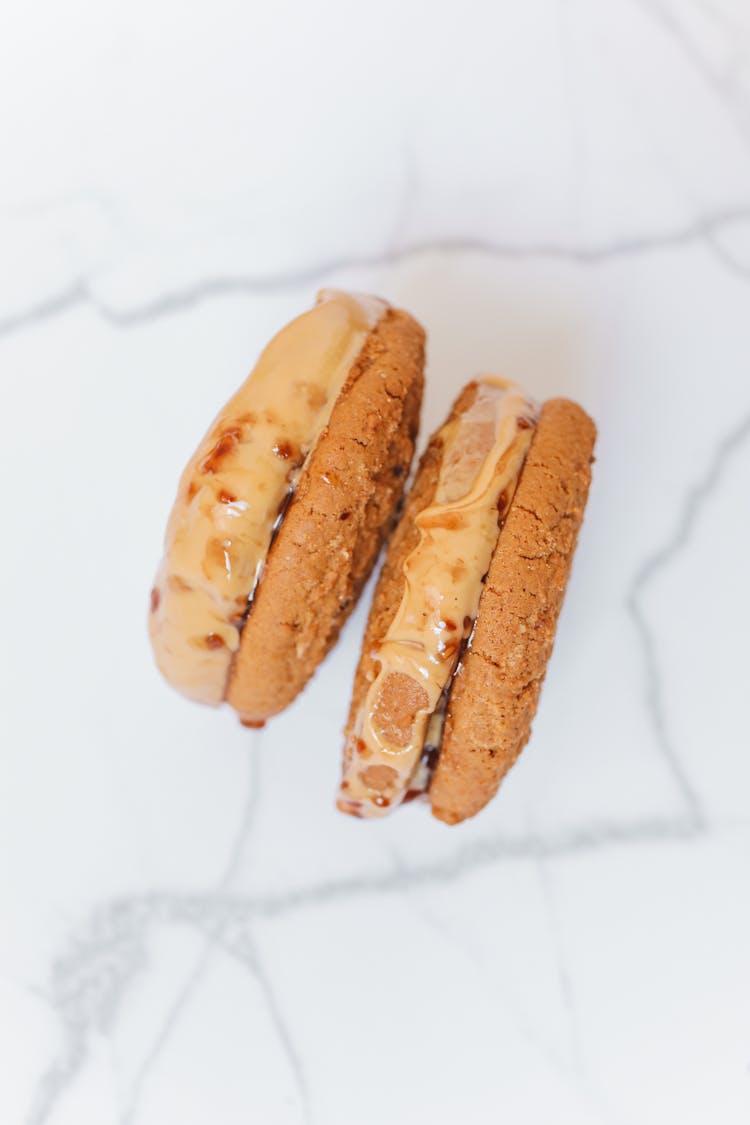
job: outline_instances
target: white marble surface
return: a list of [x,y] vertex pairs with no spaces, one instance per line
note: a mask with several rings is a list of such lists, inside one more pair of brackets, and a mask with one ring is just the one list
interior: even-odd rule
[[[750,433],[750,11],[745,0],[531,0],[527,3],[266,3],[70,2],[14,6],[0,36],[0,458],[3,464],[0,818],[0,1115],[3,1125],[325,1125],[406,1122],[739,1125],[750,1120],[750,735],[747,714]],[[413,310],[430,333],[426,431],[472,372],[497,368],[527,383],[538,397],[560,392],[580,398],[601,425],[594,491],[532,744],[491,808],[474,822],[449,830],[413,806],[381,825],[353,822],[331,811],[341,728],[365,606],[302,700],[259,735],[180,700],[157,679],[147,646],[143,611],[177,474],[206,423],[276,327],[309,303],[320,284],[372,289]]]

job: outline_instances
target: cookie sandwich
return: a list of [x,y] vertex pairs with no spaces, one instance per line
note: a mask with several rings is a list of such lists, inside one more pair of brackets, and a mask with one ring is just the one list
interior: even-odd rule
[[452,825],[478,813],[492,797],[528,739],[554,637],[589,488],[596,428],[581,406],[556,398],[538,407],[517,385],[489,375],[471,382],[458,397],[447,420],[430,440],[390,543],[374,597],[355,679],[347,728],[338,808],[359,817],[380,817],[414,797],[428,800],[435,817]]
[[189,698],[208,704],[230,703],[247,725],[259,725],[293,701],[333,644],[371,570],[401,498],[413,454],[423,389],[424,332],[413,318],[376,297],[323,290],[313,308],[290,323],[266,347],[249,378],[221,410],[184,470],[166,531],[163,559],[151,593],[149,632],[157,664],[167,681]]

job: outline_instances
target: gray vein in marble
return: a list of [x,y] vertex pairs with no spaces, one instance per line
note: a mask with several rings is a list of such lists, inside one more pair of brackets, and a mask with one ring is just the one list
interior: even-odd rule
[[93,279],[78,279],[56,294],[44,298],[18,313],[0,319],[0,339],[43,323],[78,306],[88,306],[108,324],[124,330],[193,308],[207,300],[232,295],[263,295],[322,284],[332,275],[345,271],[391,267],[430,254],[456,255],[474,253],[506,261],[555,261],[583,266],[592,266],[643,255],[683,248],[697,242],[706,241],[736,225],[750,223],[750,206],[726,208],[669,230],[625,237],[599,244],[578,245],[550,242],[506,243],[471,237],[449,237],[419,241],[371,255],[345,256],[285,273],[253,276],[247,275],[210,277],[164,294],[143,305],[123,308],[109,306],[97,297],[92,289]]
[[116,932],[145,915],[160,921],[181,922],[202,930],[209,930],[216,920],[259,919],[277,919],[313,907],[323,907],[356,897],[398,893],[420,887],[440,887],[498,863],[535,861],[540,858],[560,859],[592,854],[609,847],[684,842],[699,834],[693,821],[686,818],[681,820],[652,820],[630,825],[609,825],[562,834],[556,838],[528,837],[515,840],[498,836],[477,840],[436,861],[393,867],[360,876],[326,880],[277,893],[240,896],[216,893],[185,895],[155,892],[112,901],[95,914],[90,926],[79,933],[73,944],[79,949],[97,942],[97,934],[113,925]]
[[[217,925],[215,932],[208,932],[204,944],[173,1002],[167,1011],[161,1026],[131,1086],[124,1111],[121,1115],[121,1125],[131,1125],[135,1115],[146,1079],[156,1066],[163,1051],[177,1026],[179,1019],[209,966],[220,935]],[[262,731],[253,731],[251,735],[251,744],[249,750],[249,780],[247,796],[240,823],[223,872],[217,886],[218,893],[226,892],[241,868],[251,834],[260,797],[262,758]]]
[[[613,1109],[586,1071],[583,1038],[577,1007],[572,975],[568,961],[564,934],[555,894],[554,877],[549,858],[539,856],[536,862],[540,888],[547,921],[547,931],[551,938],[560,995],[567,1022],[568,1036],[568,1050],[566,1059],[560,1060],[548,1050],[544,1053],[561,1070],[573,1075],[577,1080],[580,1091],[585,1097],[602,1122],[615,1123]],[[619,1125],[623,1124],[618,1114]]]
[[669,7],[660,0],[631,0],[671,40],[693,70],[717,99],[732,125],[745,145],[750,145],[750,115],[747,107],[742,106],[738,98],[738,91],[733,87],[731,71],[722,71],[715,69],[704,55],[688,30]]
[[[261,963],[249,928],[260,920],[283,917],[313,907],[323,907],[369,895],[395,894],[421,887],[440,887],[501,861],[524,861],[595,853],[604,846],[686,840],[697,834],[694,823],[653,821],[625,828],[608,825],[597,831],[570,833],[555,840],[489,838],[466,846],[444,860],[420,865],[394,867],[361,877],[325,881],[274,895],[236,896],[220,888],[204,894],[186,895],[156,892],[114,900],[97,910],[88,924],[79,930],[53,965],[47,999],[60,1017],[65,1042],[61,1054],[40,1078],[25,1125],[43,1125],[86,1061],[90,1036],[95,1030],[109,1032],[132,980],[148,968],[148,940],[155,927],[184,924],[239,957],[256,976],[269,1005],[269,1011],[295,1077],[305,1113],[311,1117],[307,1087],[302,1067]],[[200,975],[194,967],[164,1020],[126,1103],[124,1121],[132,1120],[142,1082],[168,1041]]]
[[[481,952],[467,936],[471,939],[471,931],[458,937],[424,901],[431,888],[427,886],[419,889],[424,893],[414,893],[417,888],[409,887],[411,893],[403,895],[404,904],[449,948],[458,952],[480,974],[486,961]],[[493,985],[499,996],[506,1016],[511,1014],[516,1032],[529,1046],[543,1057],[551,1068],[562,1074],[570,1074],[570,1064],[545,1038],[541,1037],[520,1007],[516,995],[496,979]]]
[[572,1069],[576,1075],[581,1076],[583,1072],[583,1057],[582,1044],[571,974],[568,967],[564,940],[548,863],[544,858],[539,857],[536,864],[549,931],[553,942],[558,985],[567,1020],[570,1058]]
[[693,6],[702,12],[717,26],[729,35],[733,36],[739,31],[747,33],[750,29],[750,23],[744,23],[733,13],[731,14],[709,0],[692,0]]
[[132,1125],[139,1107],[146,1082],[156,1066],[192,996],[208,968],[215,945],[215,938],[211,937],[204,942],[199,955],[183,983],[177,995],[169,1007],[153,1041],[137,1072],[121,1108],[119,1116],[120,1125]]
[[45,297],[18,313],[4,319],[0,319],[0,339],[18,332],[41,324],[90,301],[90,296],[87,284],[77,279],[58,292]]
[[54,963],[49,988],[44,991],[45,999],[56,1012],[61,1025],[63,1045],[60,1055],[42,1075],[33,1093],[31,1105],[26,1119],[27,1125],[42,1125],[86,1061],[89,1038],[93,1030],[108,1031],[120,1000],[133,979],[146,965],[145,953],[138,939],[148,916],[148,906],[123,910],[121,904],[113,904],[111,917],[104,919],[98,911],[90,922],[85,934],[75,935],[68,947]]
[[[132,910],[113,904],[112,916],[105,919],[99,912],[95,914],[83,946],[75,939],[53,966],[51,985],[44,995],[56,1012],[63,1028],[64,1046],[60,1058],[40,1077],[27,1118],[27,1125],[43,1125],[86,1061],[89,1035],[94,1028],[109,1030],[113,1025],[122,1001],[134,978],[149,968],[145,937],[151,916],[148,908]],[[133,1121],[144,1084],[175,1029],[179,1019],[210,961],[218,935],[201,926],[207,940],[165,1016],[125,1098],[120,1115],[121,1125],[129,1125]],[[227,892],[242,863],[259,802],[262,732],[254,732],[250,756],[248,794],[239,826],[215,892],[220,895]]]
[[[569,1061],[544,1038],[540,1035],[519,1005],[516,996],[501,982],[496,979],[493,983],[493,991],[497,994],[506,1017],[511,1014],[516,1034],[544,1059],[550,1068],[563,1075],[570,1075],[571,1069]],[[402,896],[405,904],[426,926],[430,928],[447,947],[456,951],[478,972],[482,972],[481,966],[485,964],[485,959],[477,949],[463,935],[459,939],[451,930],[422,900],[424,896],[411,893]]]
[[[456,950],[474,966],[481,961],[479,951],[463,935],[459,939],[442,920],[437,916],[435,912],[426,906],[423,895],[410,894],[405,896],[405,901],[409,909],[449,947]],[[392,858],[393,872],[402,878],[409,879],[409,869],[402,856],[394,847],[390,846],[383,850]]]
[[718,237],[712,236],[708,241],[710,247],[720,264],[725,267],[728,271],[746,282],[750,279],[750,267],[741,261],[730,252],[720,241]]
[[689,544],[700,516],[719,484],[731,458],[750,437],[750,412],[734,428],[721,438],[701,478],[689,488],[678,514],[674,526],[665,542],[644,558],[632,580],[626,601],[626,605],[640,642],[643,660],[645,701],[658,746],[668,765],[686,806],[689,821],[698,829],[705,827],[705,815],[697,792],[682,763],[669,731],[656,641],[644,604],[650,587],[681,554]]
[[303,1119],[307,1125],[312,1125],[313,1118],[309,1088],[305,1071],[270,978],[266,971],[251,929],[246,925],[237,929],[228,924],[222,928],[222,944],[226,951],[232,954],[252,973],[258,984],[263,995],[269,1015],[291,1071],[298,1093]]

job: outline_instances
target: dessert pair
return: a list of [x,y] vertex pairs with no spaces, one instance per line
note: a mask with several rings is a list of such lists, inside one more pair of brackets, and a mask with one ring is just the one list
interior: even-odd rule
[[481,376],[462,388],[444,425],[431,438],[395,525],[415,446],[423,388],[424,332],[412,317],[373,297],[323,290],[314,308],[290,323],[269,343],[249,378],[220,412],[185,470],[167,528],[164,555],[151,596],[150,634],[158,666],[167,680],[186,696],[210,704],[230,703],[247,726],[260,726],[294,699],[334,643],[387,539],[387,551],[368,619],[346,731],[338,808],[358,816],[381,816],[414,796],[428,799],[435,817],[452,824],[475,814],[489,801],[529,736],[588,492],[596,427],[579,405],[557,398],[538,407],[517,385],[495,376]]

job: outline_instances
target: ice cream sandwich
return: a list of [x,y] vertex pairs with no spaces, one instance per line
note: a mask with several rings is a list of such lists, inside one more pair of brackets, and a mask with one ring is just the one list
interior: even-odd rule
[[158,667],[169,683],[189,698],[208,704],[230,703],[247,725],[259,725],[293,701],[333,644],[373,566],[401,498],[413,454],[423,388],[424,332],[411,316],[374,297],[323,290],[313,308],[290,323],[267,345],[252,373],[218,415],[184,470],[166,531],[163,559],[151,593],[149,632]]
[[581,407],[564,399],[547,400],[540,409],[522,389],[504,379],[488,376],[473,381],[460,393],[446,422],[430,440],[389,546],[373,600],[353,688],[338,801],[340,810],[361,817],[382,816],[415,797],[429,801],[434,816],[452,825],[478,813],[494,795],[528,739],[554,637],[589,488],[596,427]]

